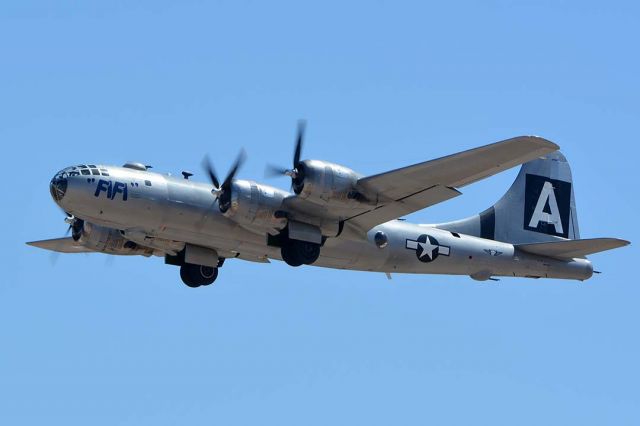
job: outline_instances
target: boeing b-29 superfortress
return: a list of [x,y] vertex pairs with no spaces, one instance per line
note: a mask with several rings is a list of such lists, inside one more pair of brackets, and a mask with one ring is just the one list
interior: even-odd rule
[[[298,128],[292,168],[272,171],[289,176],[293,193],[253,181],[235,178],[244,158],[241,154],[224,180],[220,182],[208,158],[204,163],[210,183],[192,181],[190,172],[182,172],[182,178],[152,172],[142,163],[128,163],[121,167],[89,164],[68,167],[55,174],[50,183],[50,191],[54,200],[66,213],[71,236],[27,243],[33,246],[64,253],[98,252],[113,255],[162,256],[167,264],[179,266],[181,279],[189,287],[205,286],[214,282],[225,261],[232,259],[269,263],[271,259],[282,260],[291,266],[310,265],[342,269],[396,273],[467,275],[478,281],[505,277],[552,278],[583,280],[592,277],[593,267],[586,255],[627,245],[628,241],[612,238],[580,239],[570,166],[557,145],[540,137],[528,136],[517,137],[433,160],[370,176],[363,176],[346,167],[320,160],[300,160],[305,126],[302,121]],[[521,169],[513,185],[495,205],[470,218],[433,225],[411,224],[398,218],[458,196],[460,188],[520,164]]]

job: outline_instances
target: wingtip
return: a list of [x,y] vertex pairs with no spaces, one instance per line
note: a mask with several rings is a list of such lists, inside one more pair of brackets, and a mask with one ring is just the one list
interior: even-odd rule
[[618,247],[621,247],[626,246],[631,244],[631,242],[627,240],[613,237],[605,237],[604,240],[608,240],[612,242],[613,243],[617,244]]
[[560,146],[557,144],[545,138],[539,136],[533,135],[521,135],[523,136],[518,136],[508,139],[502,142],[512,142],[526,144],[530,147],[534,147],[542,155],[554,152],[560,150]]
[[619,248],[627,246],[631,244],[631,242],[627,240],[613,237],[606,237],[601,239],[609,241],[612,245],[611,249],[615,248]]
[[535,135],[531,135],[529,136],[525,136],[531,140],[533,140],[542,147],[549,149],[549,152],[560,150],[560,146],[554,142],[551,141],[545,138]]

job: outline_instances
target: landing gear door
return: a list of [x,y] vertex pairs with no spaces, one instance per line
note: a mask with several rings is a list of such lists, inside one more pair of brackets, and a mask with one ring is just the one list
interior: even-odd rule
[[320,244],[322,243],[322,236],[321,232],[319,228],[315,226],[299,222],[293,221],[289,221],[288,226],[288,234],[290,239],[311,242],[311,243]]
[[217,267],[219,262],[219,257],[217,251],[209,248],[194,245],[190,244],[186,244],[185,247],[185,258],[184,256],[185,263],[197,265],[201,265],[213,267]]

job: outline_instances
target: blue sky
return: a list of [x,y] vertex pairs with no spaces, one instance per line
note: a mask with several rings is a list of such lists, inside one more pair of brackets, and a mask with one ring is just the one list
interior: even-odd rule
[[[199,162],[209,152],[219,170],[226,170],[241,146],[250,156],[239,177],[262,179],[265,163],[286,164],[290,162],[296,119],[309,120],[305,157],[336,161],[368,175],[518,135],[537,134],[559,143],[572,165],[582,237],[615,236],[638,242],[637,139],[640,109],[639,8],[636,2],[502,1],[468,2],[300,2],[194,1],[87,2],[9,1],[0,5],[0,138],[4,154],[2,274],[0,285],[0,424],[128,425],[383,424],[584,424],[640,424],[637,255],[635,246],[592,256],[600,275],[587,282],[505,279],[497,283],[478,283],[466,277],[396,275],[391,282],[379,274],[232,262],[226,263],[214,287],[194,291],[181,284],[177,269],[153,259],[74,255],[60,256],[54,265],[48,253],[26,246],[23,242],[63,235],[66,225],[48,193],[48,182],[56,171],[70,164],[96,162],[119,165],[131,159],[154,165],[158,171],[177,173],[188,168],[204,179]],[[513,170],[464,189],[464,196],[409,217],[420,222],[444,221],[471,215],[489,206],[505,191],[517,173]],[[269,181],[286,189],[286,179]]]

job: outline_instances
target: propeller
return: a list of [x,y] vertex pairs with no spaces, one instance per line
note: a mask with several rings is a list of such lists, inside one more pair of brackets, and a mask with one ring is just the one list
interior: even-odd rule
[[268,165],[264,175],[275,177],[273,176],[280,176],[284,175],[290,177],[292,181],[292,187],[298,192],[295,188],[300,188],[304,180],[304,165],[300,160],[306,126],[306,121],[300,119],[298,122],[296,138],[293,159],[293,167],[289,169],[272,165]]
[[239,169],[245,161],[246,157],[244,150],[241,150],[234,163],[221,185],[212,163],[207,154],[203,160],[203,167],[207,173],[214,188],[211,192],[214,194],[219,204],[219,208],[223,213],[227,211],[230,206],[231,200],[232,184],[233,180]]
[[[76,220],[73,215],[67,212],[64,212],[66,216],[64,220],[68,225],[68,226],[64,234],[65,238],[69,236],[69,235],[72,230],[74,221]],[[50,262],[53,267],[55,267],[59,258],[60,253],[56,251],[52,251],[50,254]]]
[[67,217],[64,219],[69,225],[65,234],[66,237],[71,231],[71,235],[75,242],[81,238],[84,225],[84,220],[77,218],[71,214],[67,214]]
[[73,215],[69,214],[68,214],[66,218],[64,220],[68,225],[67,229],[64,235],[66,237],[69,235],[72,230],[75,219]]

